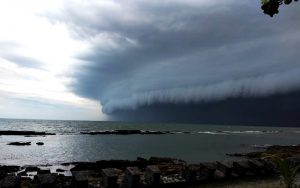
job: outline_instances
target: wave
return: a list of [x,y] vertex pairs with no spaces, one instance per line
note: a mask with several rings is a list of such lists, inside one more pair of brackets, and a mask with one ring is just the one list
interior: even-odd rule
[[200,131],[196,133],[203,134],[207,134],[220,135],[226,135],[228,134],[221,131]]

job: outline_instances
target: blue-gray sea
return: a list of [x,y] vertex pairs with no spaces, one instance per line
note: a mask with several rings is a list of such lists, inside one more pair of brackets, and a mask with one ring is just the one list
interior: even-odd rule
[[[240,153],[259,150],[264,146],[273,145],[291,145],[300,144],[300,128],[233,126],[217,125],[183,124],[139,123],[115,122],[71,121],[26,120],[0,119],[0,130],[17,130],[44,131],[57,134],[55,135],[33,137],[17,136],[0,136],[0,164],[29,165],[53,165],[66,162],[91,161],[95,161],[105,159],[136,159],[137,156],[147,158],[151,156],[173,157],[183,159],[191,163],[195,162],[221,160],[227,159],[226,153]],[[172,131],[176,134],[156,135],[83,135],[79,132],[86,131],[115,130],[119,129],[128,129]],[[33,144],[29,146],[12,146],[6,144],[14,141],[29,141]],[[44,146],[37,146],[35,142],[44,142]],[[184,131],[190,131],[192,134],[185,134]]]

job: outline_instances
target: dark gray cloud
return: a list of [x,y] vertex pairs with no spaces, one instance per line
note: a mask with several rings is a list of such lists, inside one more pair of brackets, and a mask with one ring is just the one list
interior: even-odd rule
[[85,97],[99,100],[103,107],[102,111],[109,114],[122,110],[128,111],[155,104],[197,104],[212,101],[218,101],[230,98],[243,97],[260,97],[275,94],[282,94],[300,89],[300,66],[298,61],[300,56],[298,49],[300,42],[300,30],[298,4],[280,9],[280,14],[273,18],[264,15],[260,9],[260,1],[247,0],[243,1],[186,1],[182,0],[170,1],[128,1],[88,1],[84,3],[66,3],[61,15],[49,15],[50,19],[62,22],[68,25],[74,37],[88,42],[91,46],[90,50],[77,56],[86,63],[77,68],[75,75],[76,82],[71,86],[75,92]]

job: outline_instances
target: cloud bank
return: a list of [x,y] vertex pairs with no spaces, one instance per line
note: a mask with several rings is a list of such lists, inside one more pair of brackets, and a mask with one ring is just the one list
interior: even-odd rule
[[107,114],[113,114],[119,111],[131,111],[155,104],[170,104],[174,105],[191,104],[198,104],[242,97],[263,97],[276,94],[283,94],[300,90],[300,67],[299,60],[300,56],[298,48],[300,43],[299,5],[283,7],[275,18],[271,18],[263,14],[260,8],[260,1],[247,0],[243,1],[226,0],[222,1],[193,0],[159,1],[135,1],[131,0],[119,1],[91,1],[66,1],[60,14],[47,14],[48,18],[55,22],[61,22],[68,26],[73,37],[89,44],[89,48],[76,57],[82,62],[74,74],[75,81],[71,86],[76,93],[84,97],[99,100],[102,106],[102,111]]

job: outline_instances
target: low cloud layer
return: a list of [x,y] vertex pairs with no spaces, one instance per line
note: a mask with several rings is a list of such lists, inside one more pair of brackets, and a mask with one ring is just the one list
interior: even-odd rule
[[55,22],[63,23],[68,26],[73,37],[89,44],[89,49],[76,56],[82,63],[76,69],[74,74],[75,82],[70,86],[79,95],[100,101],[103,113],[110,114],[121,110],[136,110],[144,106],[155,104],[197,104],[205,102],[241,97],[260,97],[275,94],[283,94],[299,90],[300,84],[299,46],[300,42],[299,8],[298,4],[282,8],[279,14],[272,18],[263,14],[260,8],[260,1],[247,0],[243,1],[205,1],[184,0],[168,1],[133,1],[129,0],[121,1],[79,1],[70,3],[66,2],[60,14],[47,14],[48,18]]

